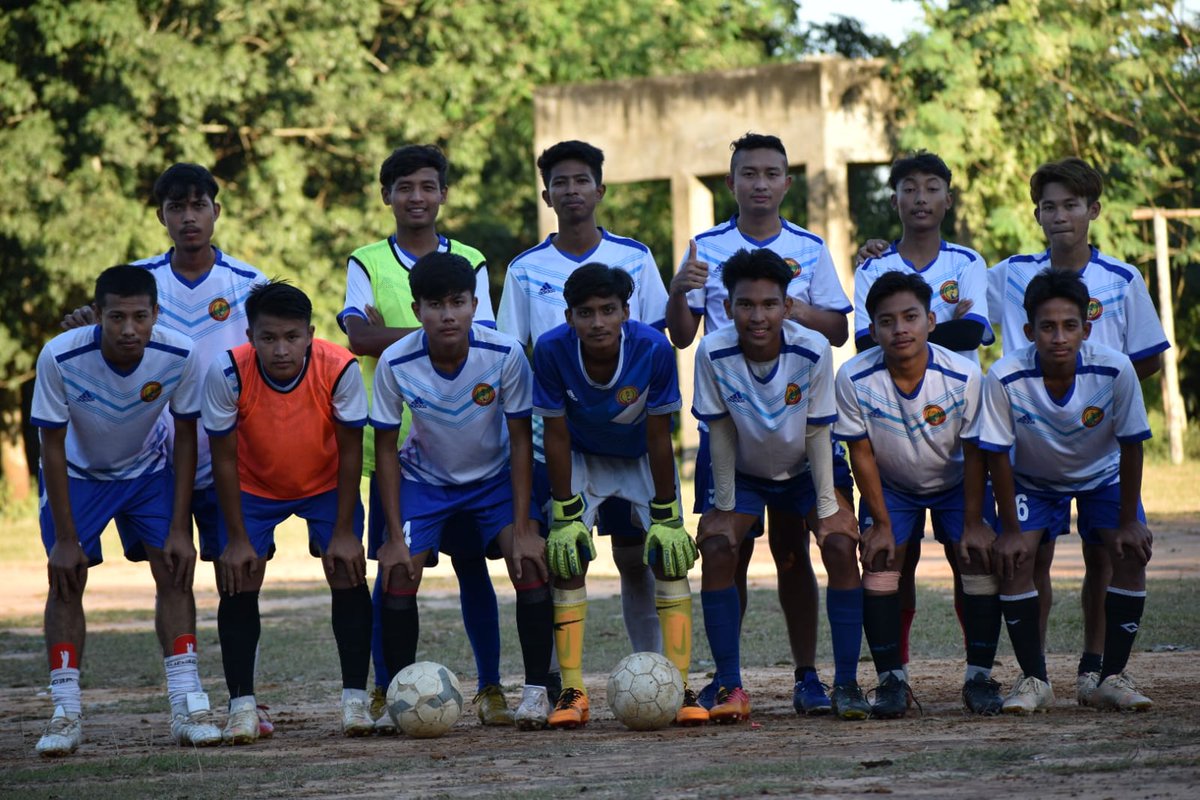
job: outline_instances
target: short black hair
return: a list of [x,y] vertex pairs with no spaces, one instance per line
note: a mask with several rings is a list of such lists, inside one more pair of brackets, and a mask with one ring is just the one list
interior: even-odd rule
[[1099,171],[1082,159],[1075,157],[1070,157],[1041,165],[1032,176],[1030,182],[1030,194],[1035,206],[1039,205],[1046,186],[1052,183],[1062,183],[1072,195],[1086,198],[1089,205],[1099,200],[1103,190],[1103,178]]
[[1086,285],[1076,272],[1046,268],[1033,277],[1027,286],[1023,302],[1029,324],[1034,324],[1036,312],[1044,302],[1054,299],[1065,299],[1077,306],[1081,320],[1087,321],[1090,296]]
[[153,275],[145,268],[129,265],[116,265],[102,271],[95,282],[93,302],[97,309],[103,309],[105,298],[110,295],[122,298],[145,296],[149,298],[151,306],[157,306],[157,284]]
[[469,261],[461,255],[447,252],[433,252],[420,257],[414,264],[409,274],[410,293],[414,301],[427,300],[437,300],[466,291],[475,296],[476,274]]
[[730,144],[731,153],[730,166],[730,172],[734,172],[734,163],[739,153],[747,150],[766,149],[777,151],[783,156],[786,167],[787,155],[785,147],[779,137],[773,135],[748,132]]
[[615,297],[627,306],[634,288],[632,277],[625,270],[594,262],[578,268],[568,277],[563,289],[563,295],[568,308],[574,308],[594,297],[602,298]]
[[289,320],[303,320],[306,325],[311,324],[312,312],[312,302],[302,290],[281,279],[273,279],[265,283],[257,285],[251,289],[246,301],[246,312],[249,326],[253,329],[258,318],[263,315]]
[[448,186],[448,174],[449,164],[445,155],[436,145],[426,144],[424,145],[408,145],[395,149],[381,165],[379,176],[380,183],[385,191],[390,190],[398,178],[413,174],[424,167],[436,169],[440,187],[444,189]]
[[753,250],[741,249],[734,253],[724,264],[722,270],[722,281],[730,297],[734,295],[734,288],[739,281],[765,279],[778,284],[784,297],[787,298],[787,289],[793,277],[793,271],[779,254],[767,248],[759,248]]
[[156,206],[160,206],[168,200],[183,200],[195,193],[201,196],[207,196],[215,202],[219,189],[218,185],[208,169],[199,164],[182,162],[174,164],[166,169],[155,182],[153,188],[153,198]]
[[928,314],[931,306],[932,288],[920,275],[892,270],[884,273],[875,280],[868,292],[865,303],[868,315],[873,323],[877,306],[889,297],[905,292],[910,292],[915,295]]
[[585,164],[591,172],[594,180],[598,186],[602,183],[604,155],[600,149],[588,143],[577,140],[568,140],[556,144],[544,150],[538,158],[536,164],[542,178],[545,189],[549,188],[550,178],[553,167],[564,161],[571,160],[578,160]]
[[892,164],[888,180],[888,184],[894,193],[901,181],[913,174],[922,173],[933,175],[942,179],[949,188],[951,183],[952,173],[948,166],[940,156],[924,150],[920,150],[909,156],[900,158]]

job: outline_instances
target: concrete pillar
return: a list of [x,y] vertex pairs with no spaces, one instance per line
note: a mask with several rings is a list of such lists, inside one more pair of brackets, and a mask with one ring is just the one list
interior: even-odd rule
[[[680,172],[671,177],[672,229],[673,251],[674,259],[671,265],[671,275],[675,273],[687,254],[690,238],[714,225],[713,198],[711,192],[696,176]],[[692,344],[678,353],[679,383],[682,399],[681,450],[685,474],[692,468],[699,439],[696,424],[690,413],[694,391],[694,361],[696,347],[704,328],[701,328]]]

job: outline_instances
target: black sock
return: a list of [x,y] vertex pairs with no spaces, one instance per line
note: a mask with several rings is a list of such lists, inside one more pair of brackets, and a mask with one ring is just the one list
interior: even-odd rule
[[1083,652],[1079,661],[1077,675],[1083,675],[1086,673],[1093,672],[1097,673],[1101,672],[1103,662],[1101,654],[1089,652]]
[[877,674],[882,674],[893,670],[900,671],[903,667],[900,651],[901,615],[900,598],[898,593],[878,595],[863,593],[863,627],[875,665]]
[[803,681],[805,675],[811,672],[816,672],[815,667],[810,665],[805,665],[796,667],[794,674],[794,680],[797,682]]
[[223,667],[230,699],[254,694],[255,664],[261,627],[258,603],[259,591],[220,596],[218,611],[218,635],[221,646]]
[[1124,671],[1138,631],[1145,604],[1145,591],[1136,591],[1109,587],[1105,599],[1105,645],[1101,675],[1101,680]]
[[993,665],[1001,628],[1001,603],[997,594],[987,595],[978,595],[964,594],[962,603],[963,609],[963,624],[966,641],[966,660],[968,665],[990,670]]
[[372,604],[370,595],[365,584],[352,588],[331,590],[332,626],[337,645],[341,669],[343,688],[356,689],[365,689],[370,665],[372,621]]
[[415,662],[416,650],[419,637],[419,618],[416,595],[401,595],[385,594],[382,603],[382,641],[385,664],[390,675],[394,675],[405,667]]
[[516,593],[516,620],[524,664],[525,680],[528,685],[546,686],[553,643],[553,604],[548,584],[532,588],[517,588]]
[[1042,651],[1039,626],[1039,605],[1037,591],[1008,600],[1002,595],[1000,599],[1004,618],[1018,663],[1025,675],[1035,677],[1043,681],[1047,681],[1044,652]]

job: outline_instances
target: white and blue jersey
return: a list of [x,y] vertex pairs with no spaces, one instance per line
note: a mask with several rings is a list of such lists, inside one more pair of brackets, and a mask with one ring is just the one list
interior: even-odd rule
[[756,240],[742,233],[737,226],[737,216],[696,236],[697,259],[709,265],[706,286],[687,292],[687,301],[692,313],[705,317],[705,333],[711,333],[732,324],[723,307],[728,294],[722,280],[723,264],[739,250],[769,249],[781,256],[792,270],[793,276],[788,288],[788,295],[817,308],[847,314],[853,309],[841,285],[835,265],[823,239],[800,227],[781,219],[782,228],[779,234],[764,240]]
[[[986,264],[978,253],[968,248],[943,242],[935,259],[921,268],[901,257],[895,241],[881,256],[867,260],[855,273],[854,309],[855,339],[868,336],[871,320],[866,307],[867,296],[875,281],[884,273],[894,271],[919,275],[932,289],[930,309],[939,324],[952,321],[960,301],[971,300],[974,306],[961,318],[982,324],[984,330],[983,344],[988,345],[994,341],[988,310],[988,285]],[[975,350],[957,352],[979,364],[978,354]]]
[[[1101,253],[1093,246],[1090,260],[1078,274],[1087,286],[1089,294],[1088,320],[1093,324],[1088,341],[1106,346],[1126,354],[1131,361],[1137,361],[1167,350],[1169,345],[1141,273],[1137,268]],[[1004,356],[1011,354],[1029,345],[1023,327],[1028,321],[1023,303],[1026,289],[1031,279],[1039,272],[1051,266],[1050,250],[1037,254],[1011,256],[988,271],[989,310],[993,323],[1002,327]]]
[[[251,288],[268,280],[259,269],[226,254],[214,247],[214,264],[206,274],[194,282],[189,281],[170,268],[174,250],[138,261],[133,265],[146,268],[155,278],[158,292],[159,316],[156,325],[188,336],[195,344],[195,351],[201,377],[207,373],[209,365],[223,353],[245,342],[248,325],[244,304]],[[210,447],[207,434],[202,431],[198,435],[198,452],[195,488],[204,489],[213,485]],[[168,436],[174,429],[168,426]]]
[[990,368],[984,384],[984,400],[979,439],[980,448],[1001,453],[1013,450],[1014,479],[1023,487],[1034,490],[1065,493],[1086,492],[1118,481],[1121,444],[1145,440],[1151,436],[1140,386],[1129,357],[1111,348],[1085,340],[1077,356],[1075,382],[1064,398],[1054,398],[1047,391],[1036,348],[1032,345],[1002,358]]
[[664,335],[646,324],[630,320],[622,324],[619,360],[614,376],[606,384],[598,384],[589,377],[584,366],[580,342],[573,328],[565,323],[540,337],[534,349],[534,413],[544,417],[566,416],[572,449],[588,455],[639,458],[647,453],[646,420],[648,415],[671,414],[681,406],[674,352]]
[[167,426],[161,422],[165,408],[176,417],[196,420],[201,412],[202,378],[191,339],[155,324],[140,363],[125,373],[115,368],[102,356],[100,325],[78,328],[58,335],[44,347],[38,359],[31,418],[32,425],[42,428],[68,428],[65,441],[68,477],[98,481],[128,480],[160,471],[168,467]]
[[534,343],[544,334],[563,323],[566,304],[562,291],[567,278],[578,268],[589,263],[600,263],[626,271],[633,279],[634,289],[629,301],[631,319],[643,322],[661,330],[665,328],[667,293],[661,276],[649,248],[636,240],[615,236],[600,227],[601,242],[588,253],[576,256],[561,252],[554,244],[555,234],[551,234],[540,244],[517,256],[508,267],[497,320],[499,330],[517,339],[521,344]]
[[374,381],[370,423],[378,429],[399,429],[404,406],[413,415],[410,433],[398,455],[404,479],[440,486],[463,485],[488,479],[508,469],[510,451],[506,418],[530,417],[532,411],[530,367],[520,344],[510,337],[475,323],[470,330],[470,345],[466,359],[454,374],[442,374],[431,363],[425,332],[418,332],[394,343],[382,352]]
[[859,354],[841,366],[836,379],[837,415],[833,436],[846,442],[869,438],[882,483],[909,494],[926,495],[944,491],[961,484],[963,477],[962,440],[975,441],[978,437],[982,380],[979,368],[966,358],[935,344],[929,344],[926,373],[911,395],[900,391],[886,367],[883,350],[877,347]]
[[737,430],[737,472],[778,482],[802,474],[807,467],[805,438],[808,426],[832,425],[837,418],[831,348],[826,338],[792,321],[784,320],[781,332],[782,344],[778,358],[771,364],[756,364],[748,360],[741,349],[735,327],[730,325],[703,337],[696,352],[694,415],[703,422],[730,416]]

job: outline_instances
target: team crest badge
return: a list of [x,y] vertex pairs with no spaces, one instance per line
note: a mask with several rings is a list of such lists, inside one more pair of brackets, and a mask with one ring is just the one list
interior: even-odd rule
[[931,426],[935,427],[945,423],[947,416],[945,410],[941,407],[935,404],[930,404],[925,406],[922,412],[922,416],[925,422]]
[[486,406],[494,402],[496,394],[494,389],[491,385],[484,383],[478,383],[472,391],[472,399],[478,406]]
[[156,381],[152,381],[145,384],[140,391],[140,397],[143,402],[152,402],[158,398],[162,392],[162,384]]
[[959,283],[955,280],[948,280],[941,285],[939,289],[939,294],[943,301],[949,304],[957,304],[959,300]]
[[1081,421],[1085,428],[1092,428],[1100,424],[1104,417],[1104,412],[1101,408],[1094,406],[1089,406],[1083,410],[1081,417]]
[[1094,321],[1102,315],[1103,311],[1103,304],[1096,298],[1089,298],[1087,309],[1087,317],[1088,321]]
[[230,303],[224,298],[218,298],[209,303],[208,312],[211,318],[219,322],[226,320],[230,316],[231,308]]
[[790,406],[795,405],[801,401],[802,395],[800,387],[794,383],[789,383],[785,389],[784,400],[785,404]]
[[639,392],[637,386],[629,385],[619,389],[616,394],[617,402],[623,406],[628,406],[636,402],[639,396]]
[[791,270],[793,279],[800,277],[801,271],[801,266],[794,258],[784,258],[785,263]]

